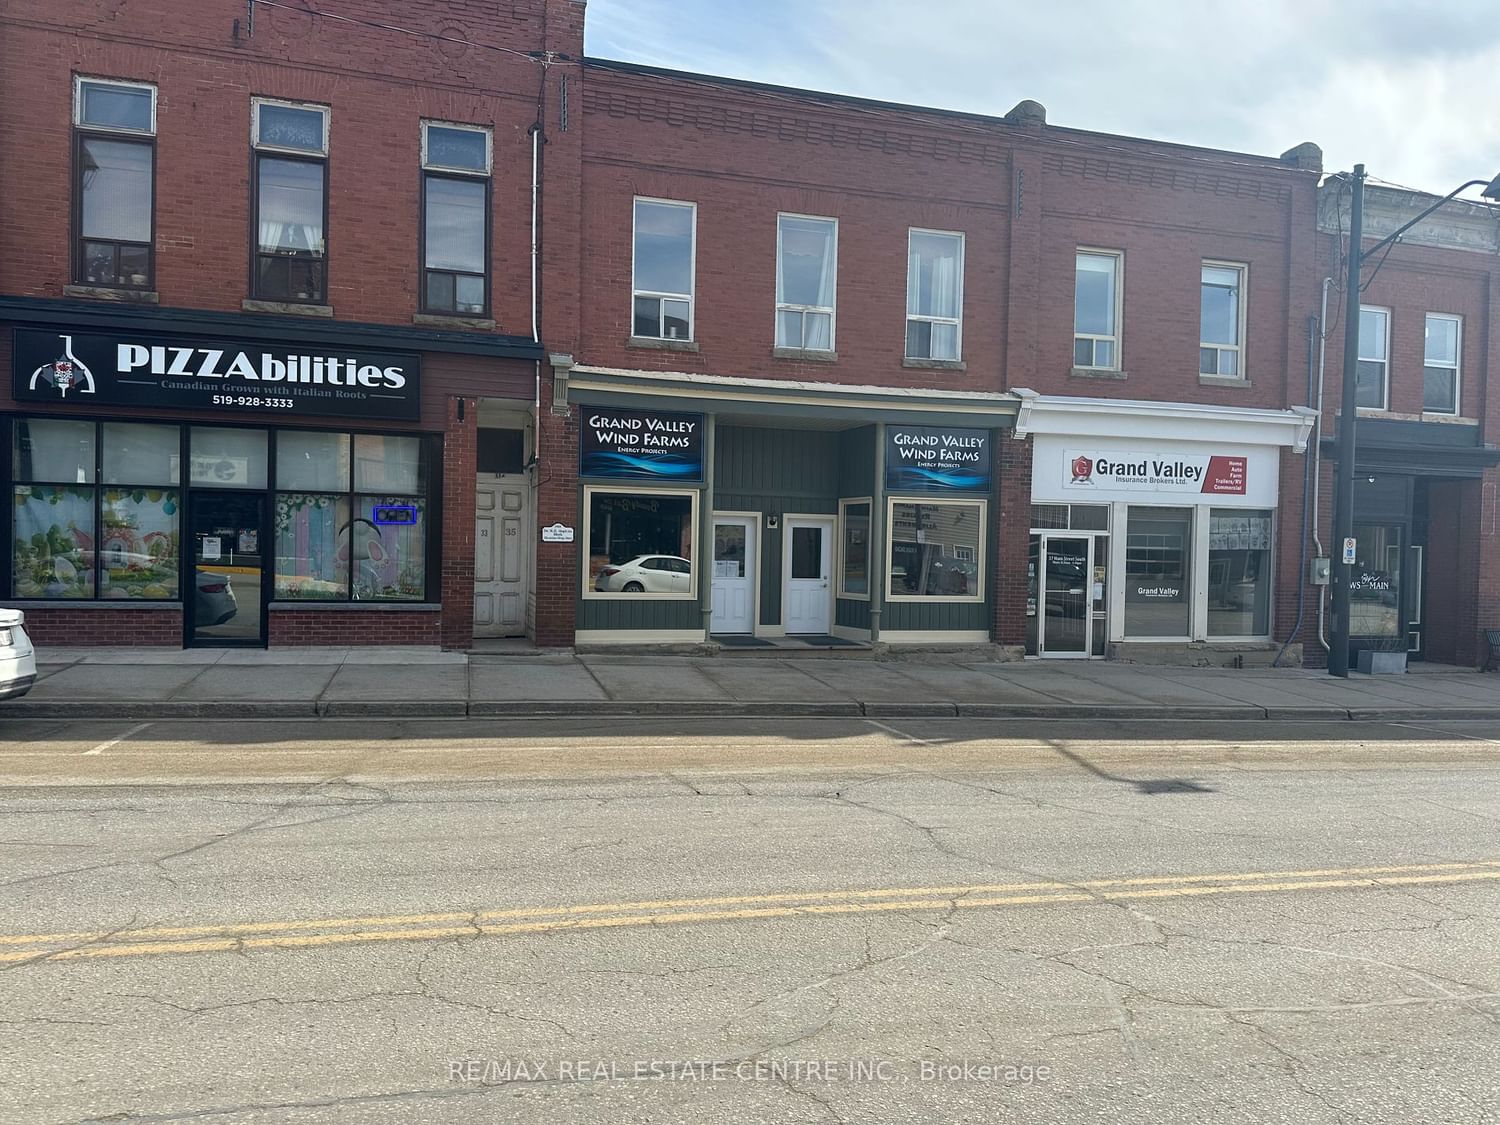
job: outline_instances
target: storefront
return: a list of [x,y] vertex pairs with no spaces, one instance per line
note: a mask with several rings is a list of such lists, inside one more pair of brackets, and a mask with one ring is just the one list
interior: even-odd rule
[[[472,458],[457,481],[446,479],[447,396],[426,385],[427,366],[446,366],[427,340],[405,339],[396,331],[349,333],[349,325],[268,340],[264,328],[177,331],[81,317],[65,323],[19,323],[4,333],[11,353],[11,408],[0,436],[11,498],[8,549],[0,560],[0,583],[41,643],[219,646],[400,643],[439,644],[446,639],[443,527],[456,510],[473,512],[476,488]],[[465,630],[473,610],[464,590]]]
[[820,644],[983,644],[992,639],[996,432],[1010,423],[1016,401],[1009,396],[814,384],[608,370],[577,367],[568,392],[580,411],[580,582],[576,639],[579,644],[716,644],[726,647],[767,645],[789,638]]
[[1189,645],[1271,646],[1274,620],[1282,449],[1304,451],[1313,415],[1305,410],[1246,410],[1179,404],[1047,397],[1019,391],[1023,401],[1015,432],[1033,438],[1031,527],[1027,565],[1026,650],[1029,657],[1100,658],[1121,653],[1141,660]]

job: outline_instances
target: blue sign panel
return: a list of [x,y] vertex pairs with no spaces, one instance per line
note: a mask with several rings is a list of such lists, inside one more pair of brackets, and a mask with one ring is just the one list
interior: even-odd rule
[[586,477],[656,481],[660,483],[687,483],[703,481],[703,437],[704,415],[631,409],[584,407],[580,439],[580,474]]
[[415,525],[418,521],[418,508],[413,505],[379,505],[372,508],[372,522],[378,526],[396,526]]
[[886,429],[885,476],[886,490],[893,492],[941,492],[988,493],[992,483],[991,454],[991,432],[983,429],[888,425]]

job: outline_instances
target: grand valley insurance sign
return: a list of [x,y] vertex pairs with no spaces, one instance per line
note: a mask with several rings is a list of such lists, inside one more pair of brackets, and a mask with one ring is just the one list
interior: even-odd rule
[[49,331],[16,329],[12,389],[17,401],[59,404],[171,407],[276,416],[316,414],[411,420],[419,419],[419,357],[414,354],[375,352],[300,344],[281,346],[221,339]]
[[1080,490],[1139,491],[1243,496],[1247,493],[1248,460],[1245,456],[1215,455],[1154,454],[1139,452],[1103,452],[1088,450],[1069,450],[1064,454],[1064,488]]

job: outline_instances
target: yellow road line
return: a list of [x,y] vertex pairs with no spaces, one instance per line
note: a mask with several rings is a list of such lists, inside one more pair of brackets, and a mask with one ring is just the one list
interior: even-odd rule
[[[966,888],[964,897],[899,898],[889,901],[826,901],[837,894],[887,895],[896,892],[835,892],[800,897],[819,901],[718,910],[695,909],[645,913],[629,912],[602,917],[558,917],[500,924],[478,920],[484,917],[514,917],[528,912],[518,911],[407,917],[406,921],[428,918],[463,920],[464,924],[312,934],[288,932],[227,936],[232,927],[191,929],[205,935],[199,940],[117,943],[124,934],[100,934],[98,942],[73,948],[16,950],[0,953],[0,963],[34,960],[70,960],[203,952],[304,948],[388,941],[417,941],[469,936],[499,936],[579,930],[906,911],[940,911],[1052,903],[1111,902],[1116,900],[1182,898],[1216,895],[1440,884],[1500,879],[1500,870],[1480,864],[1449,864],[1418,867],[1364,869],[1369,872],[1463,868],[1447,873],[1269,881],[1245,875],[1188,877],[1175,886],[1128,887],[1099,895],[1088,889],[1101,882],[1115,886],[1152,880],[1119,880],[1069,884],[1017,884],[1021,887],[1067,888],[1039,893],[968,897],[975,888]],[[679,900],[685,904],[769,900],[779,896],[745,896],[741,899]],[[561,913],[578,908],[556,908],[531,914]],[[293,923],[270,923],[267,927],[287,928]],[[1210,883],[1210,879],[1247,881]]]
[[472,911],[455,911],[402,915],[380,915],[170,927],[153,927],[111,931],[89,931],[20,935],[0,935],[0,945],[32,944],[247,934],[373,926],[411,926],[491,920],[688,909],[710,907],[923,896],[963,897],[1000,892],[1090,890],[1124,887],[1346,876],[1367,877],[1422,872],[1500,870],[1500,859],[1481,861],[1429,864],[1135,877],[1067,882],[1054,881],[844,890],[823,890],[683,899],[669,899]]

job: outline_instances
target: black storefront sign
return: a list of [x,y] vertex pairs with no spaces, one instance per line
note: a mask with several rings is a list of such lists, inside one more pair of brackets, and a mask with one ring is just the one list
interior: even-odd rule
[[580,474],[587,477],[692,483],[703,481],[703,415],[648,410],[584,407],[580,448]]
[[280,345],[215,338],[124,333],[60,332],[20,328],[14,332],[13,393],[16,401],[83,406],[172,407],[276,417],[318,415],[380,419],[417,420],[420,416],[420,357],[412,354],[297,344]]
[[886,426],[885,485],[888,491],[917,491],[987,493],[991,486],[991,432],[983,429],[893,425]]

